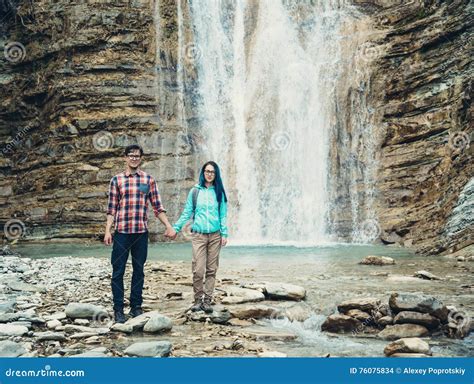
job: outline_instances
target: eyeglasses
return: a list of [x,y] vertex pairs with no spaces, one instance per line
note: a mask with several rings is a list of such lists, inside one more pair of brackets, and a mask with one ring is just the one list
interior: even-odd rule
[[208,175],[214,175],[215,173],[215,171],[213,171],[205,170],[204,173]]
[[139,160],[141,157],[142,156],[136,155],[128,155],[128,158],[131,160]]

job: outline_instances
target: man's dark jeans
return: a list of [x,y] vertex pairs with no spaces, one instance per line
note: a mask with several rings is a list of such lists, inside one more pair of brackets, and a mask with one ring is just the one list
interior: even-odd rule
[[130,250],[131,250],[133,271],[131,284],[130,307],[133,308],[141,307],[142,303],[142,294],[144,282],[144,265],[147,259],[148,241],[148,232],[143,233],[129,234],[120,233],[116,232],[113,237],[113,247],[111,261],[113,267],[112,280],[111,284],[113,297],[114,311],[118,311],[123,310],[124,304],[124,286],[123,279]]

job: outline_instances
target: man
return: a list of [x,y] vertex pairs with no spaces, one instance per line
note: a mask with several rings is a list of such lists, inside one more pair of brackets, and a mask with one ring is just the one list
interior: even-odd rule
[[105,232],[104,242],[107,246],[112,244],[111,229],[115,222],[115,232],[113,238],[113,248],[111,258],[113,269],[111,284],[112,288],[115,322],[123,324],[126,320],[124,313],[124,287],[123,278],[129,253],[131,250],[133,270],[130,299],[130,316],[135,317],[143,313],[141,306],[144,281],[144,267],[147,257],[148,241],[147,218],[148,201],[150,201],[155,215],[166,227],[165,236],[172,237],[177,234],[170,224],[165,213],[158,190],[156,182],[153,177],[139,169],[143,153],[142,147],[135,145],[126,146],[124,159],[126,167],[125,171],[113,177],[110,182],[107,215],[107,221]]

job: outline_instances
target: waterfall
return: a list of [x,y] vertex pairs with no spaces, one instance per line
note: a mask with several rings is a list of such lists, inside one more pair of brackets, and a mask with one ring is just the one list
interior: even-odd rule
[[198,161],[212,159],[221,166],[225,184],[229,193],[229,224],[234,244],[285,244],[314,245],[326,242],[330,239],[328,219],[333,203],[329,194],[330,175],[329,156],[332,135],[337,124],[336,107],[336,90],[344,68],[342,54],[340,30],[351,16],[351,10],[342,2],[262,0],[258,2],[244,0],[226,1],[207,1],[187,0],[193,38],[193,52],[198,52],[193,63],[197,78],[197,88],[193,100],[199,119],[200,146],[196,148]]

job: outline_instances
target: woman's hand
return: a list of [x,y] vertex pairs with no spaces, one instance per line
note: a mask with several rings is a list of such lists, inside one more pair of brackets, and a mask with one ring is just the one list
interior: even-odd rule
[[169,239],[174,240],[176,238],[177,234],[173,227],[169,226],[171,227],[167,227],[165,232],[164,235],[166,237],[171,238]]
[[225,247],[227,243],[227,239],[226,237],[222,237],[221,240],[221,244],[224,248]]

